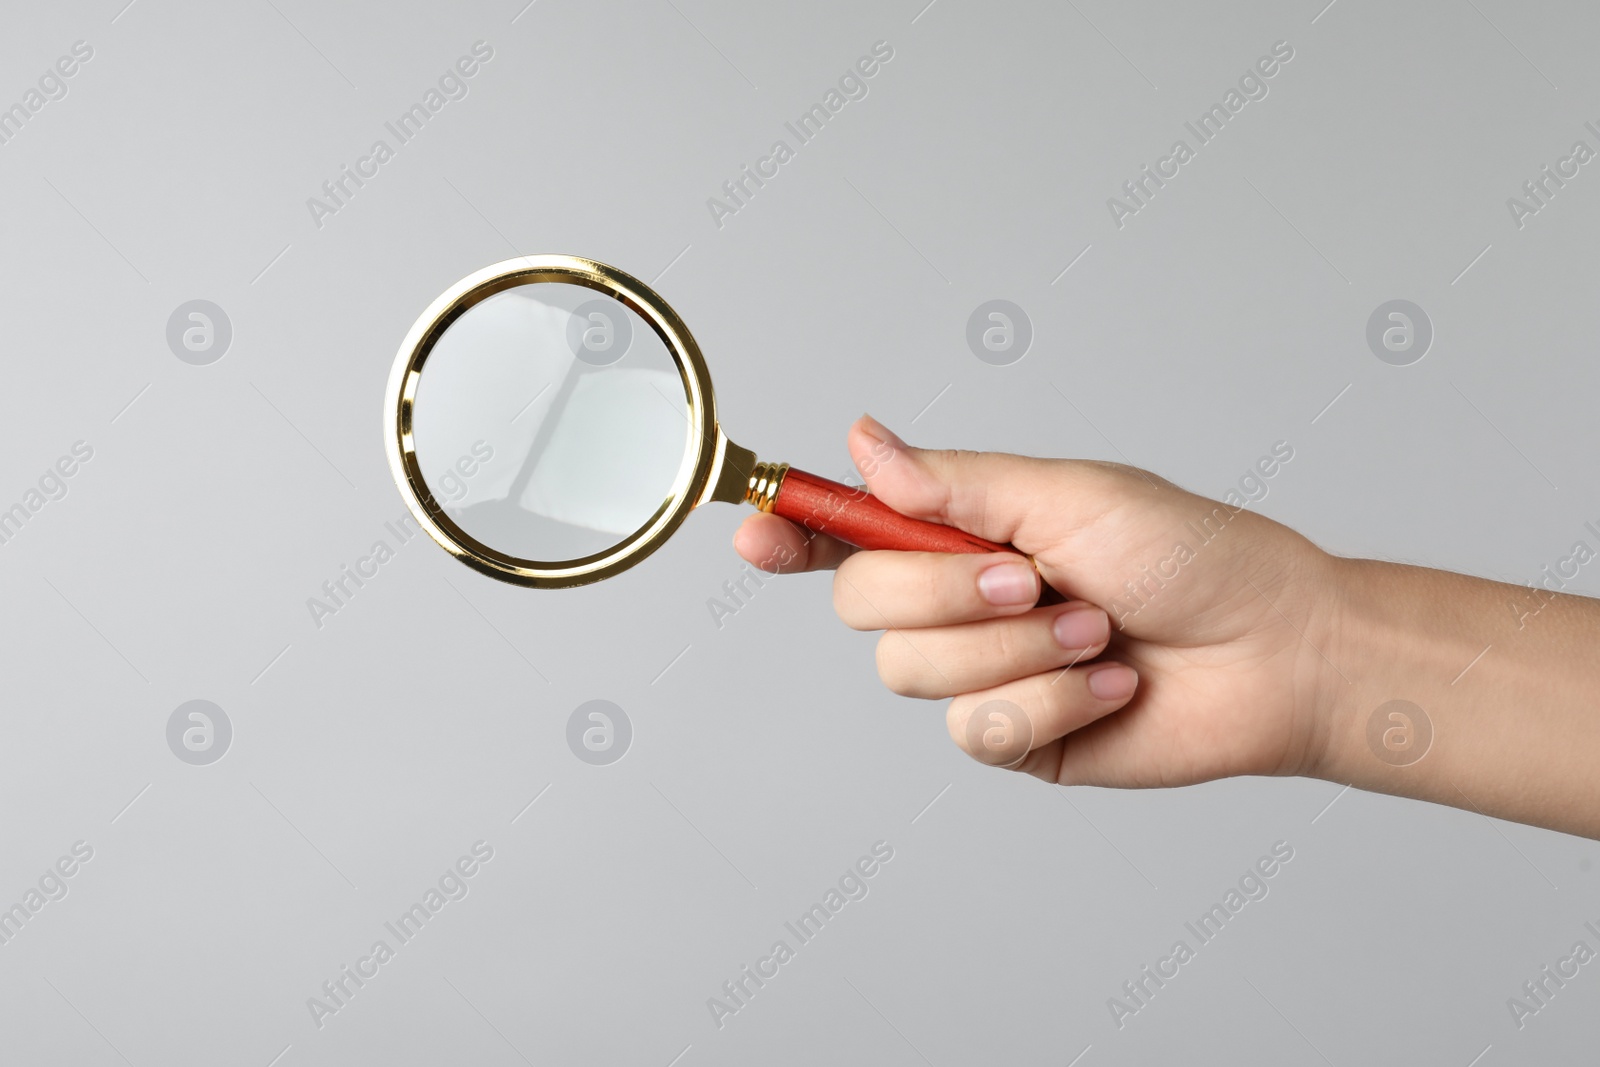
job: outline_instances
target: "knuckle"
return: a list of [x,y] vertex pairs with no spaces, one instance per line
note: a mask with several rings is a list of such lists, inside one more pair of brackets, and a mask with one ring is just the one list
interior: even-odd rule
[[935,682],[926,676],[922,659],[907,653],[906,640],[901,634],[891,631],[878,638],[877,658],[878,678],[895,696],[908,696],[920,699],[942,696]]
[[844,560],[834,573],[833,584],[833,606],[840,619],[850,628],[860,631],[880,630],[888,628],[889,622],[877,608],[864,590],[872,584],[866,575],[871,573],[872,564],[868,553],[857,553]]
[[942,561],[937,559],[930,559],[926,565],[916,568],[914,584],[919,597],[929,611],[936,614],[941,614],[952,605],[946,568],[940,565]]
[[832,583],[832,601],[835,612],[843,622],[849,623],[849,596],[850,592],[844,570],[842,567],[835,573]]
[[1014,624],[1009,620],[998,623],[992,627],[991,646],[988,654],[991,661],[1006,664],[1026,664],[1033,657],[1018,639]]
[[832,588],[833,607],[839,619],[852,629],[859,630],[866,630],[875,628],[868,619],[864,618],[862,610],[862,598],[849,574],[842,568],[834,573]]
[[880,679],[889,690],[901,696],[916,697],[923,695],[915,670],[911,670],[901,647],[903,639],[893,632],[888,632],[879,639],[876,650],[876,664]]
[[960,697],[952,701],[947,709],[946,722],[947,730],[952,741],[963,751],[970,755],[972,754],[967,742],[965,725],[968,713],[967,702]]
[[1084,470],[1103,479],[1103,489],[1114,491],[1133,491],[1142,493],[1178,490],[1175,484],[1157,474],[1130,464],[1107,461],[1088,460],[1079,462],[1085,463]]
[[921,454],[924,459],[936,465],[946,466],[961,462],[966,459],[978,454],[969,450],[941,448],[939,449],[922,449]]

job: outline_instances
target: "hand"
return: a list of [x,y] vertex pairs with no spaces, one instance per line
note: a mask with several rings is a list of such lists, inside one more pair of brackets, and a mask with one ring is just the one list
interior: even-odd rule
[[[975,757],[1064,784],[1175,786],[1238,774],[1315,774],[1328,734],[1329,693],[1340,679],[1321,652],[1337,587],[1332,559],[1294,531],[1246,510],[1203,498],[1138,469],[1108,463],[914,449],[865,416],[849,432],[850,450],[872,493],[906,515],[951,525],[1032,556],[1037,569],[1021,556],[858,551],[766,513],[748,517],[734,539],[741,556],[760,567],[787,572],[835,567],[834,606],[842,621],[856,630],[884,630],[877,652],[879,676],[897,694],[933,699],[951,698],[946,723],[953,739]],[[1039,577],[1067,601],[1038,606]]]

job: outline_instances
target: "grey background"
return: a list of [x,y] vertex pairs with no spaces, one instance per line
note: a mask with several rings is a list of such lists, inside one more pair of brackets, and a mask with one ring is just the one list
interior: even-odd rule
[[[875,682],[872,641],[833,619],[826,575],[771,583],[718,629],[706,604],[742,567],[728,544],[740,512],[708,507],[649,563],[598,587],[550,595],[493,583],[416,538],[318,630],[305,603],[405,513],[382,458],[379,401],[396,345],[421,308],[459,276],[520,251],[575,251],[656,280],[712,360],[729,435],[765,456],[844,476],[843,429],[865,408],[917,443],[1127,460],[1220,495],[1280,439],[1296,449],[1259,508],[1331,548],[1530,582],[1597,521],[1594,165],[1519,230],[1504,203],[1600,118],[1592,6],[1501,0],[1173,3],[818,3],[781,8],[705,0],[344,4],[112,2],[5,6],[0,97],[9,106],[77,39],[95,55],[0,153],[6,387],[0,395],[0,507],[10,507],[78,439],[94,456],[0,553],[6,741],[0,749],[0,898],[9,906],[79,839],[95,854],[0,953],[4,1061],[29,1064],[668,1063],[1557,1063],[1594,1055],[1600,975],[1592,964],[1519,1032],[1505,1001],[1600,921],[1595,843],[1313,781],[1240,780],[1163,793],[1062,789],[980,767],[948,742],[941,709],[892,697]],[[1119,1031],[1106,1004],[1280,839],[1296,851],[1271,888]],[[1281,39],[1296,56],[1198,158],[1120,230],[1105,203]],[[705,1003],[880,839],[895,859],[723,1029]],[[480,838],[495,858],[321,1030],[305,1003]],[[895,56],[823,132],[719,230],[705,203],[881,39]],[[342,209],[317,229],[305,204],[480,38],[495,58]],[[968,315],[990,298],[1015,301],[1033,320],[1033,350],[1011,367],[981,363],[964,343]],[[1420,304],[1437,333],[1425,360],[1394,368],[1366,347],[1367,316],[1393,298]],[[214,300],[232,319],[232,348],[209,367],[182,363],[166,346],[167,316],[191,299]],[[592,767],[567,748],[568,715],[594,698],[625,708],[635,734],[625,759]],[[192,698],[226,709],[233,747],[209,767],[184,764],[166,746],[167,717]]]

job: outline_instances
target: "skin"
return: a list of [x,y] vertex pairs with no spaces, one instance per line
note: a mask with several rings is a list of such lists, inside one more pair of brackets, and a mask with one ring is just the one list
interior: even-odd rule
[[952,739],[973,757],[1057,783],[1126,787],[1178,786],[1238,775],[1299,775],[1440,803],[1600,839],[1600,602],[1427,569],[1330,555],[1279,522],[1193,494],[1137,468],[1106,463],[913,448],[865,416],[850,429],[849,448],[871,492],[902,514],[951,525],[1033,557],[861,551],[766,513],[749,516],[734,537],[740,555],[768,571],[835,570],[834,610],[854,630],[881,631],[876,660],[884,684],[900,695],[949,700],[946,722]]

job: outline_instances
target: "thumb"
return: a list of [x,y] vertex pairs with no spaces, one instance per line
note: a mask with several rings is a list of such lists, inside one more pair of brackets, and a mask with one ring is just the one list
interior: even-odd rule
[[1040,509],[1046,461],[1009,454],[945,450],[928,450],[912,447],[870,416],[863,415],[850,429],[848,440],[851,456],[871,492],[890,507],[907,516],[939,522],[999,543],[1010,543],[1027,552],[1029,519]]

